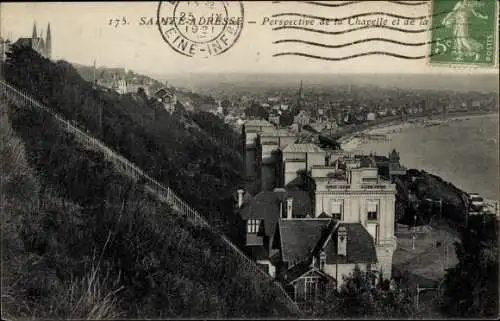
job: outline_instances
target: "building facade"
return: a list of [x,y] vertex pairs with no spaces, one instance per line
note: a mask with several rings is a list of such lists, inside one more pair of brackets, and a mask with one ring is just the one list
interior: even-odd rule
[[154,96],[163,106],[165,110],[172,114],[175,110],[175,106],[177,103],[177,97],[174,91],[171,89],[164,87],[166,88],[162,88],[155,93]]
[[46,37],[43,37],[43,31],[39,35],[37,32],[36,24],[33,25],[33,31],[31,37],[23,37],[18,39],[14,44],[25,47],[29,47],[31,48],[42,56],[50,60],[52,56],[52,39],[51,32],[50,23],[48,23]]
[[[253,169],[258,176],[263,176],[263,167],[273,165],[276,181],[273,189],[262,189],[253,196],[248,194],[245,202],[239,202],[239,214],[245,225],[246,251],[273,276],[284,284],[290,295],[300,302],[306,301],[325,291],[342,285],[344,277],[353,272],[356,267],[372,276],[374,285],[378,279],[391,279],[393,253],[396,249],[395,220],[396,186],[390,182],[391,174],[406,174],[406,170],[399,165],[399,154],[394,151],[386,157],[376,157],[372,155],[355,155],[339,150],[324,150],[313,143],[297,143],[297,137],[287,132],[273,128],[268,122],[252,121],[247,123],[249,131],[245,131],[245,147],[255,150]],[[387,175],[383,176],[379,171],[387,166]]]
[[396,240],[394,232],[395,216],[396,186],[389,181],[382,178],[378,173],[378,169],[374,163],[361,168],[361,161],[352,158],[347,160],[340,159],[334,166],[314,166],[312,172],[312,178],[315,190],[315,212],[317,216],[327,216],[344,223],[360,223],[371,236],[375,243],[377,260],[380,264],[379,270],[386,279],[391,277],[393,254],[396,248]]
[[7,52],[9,52],[12,44],[10,40],[9,39],[5,39],[1,37],[0,38],[0,62],[2,62],[6,61],[7,56]]

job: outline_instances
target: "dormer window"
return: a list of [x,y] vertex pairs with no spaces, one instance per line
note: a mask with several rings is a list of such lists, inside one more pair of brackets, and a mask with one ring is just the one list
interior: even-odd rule
[[247,225],[247,232],[250,233],[258,233],[260,224],[260,220],[256,219],[249,219]]

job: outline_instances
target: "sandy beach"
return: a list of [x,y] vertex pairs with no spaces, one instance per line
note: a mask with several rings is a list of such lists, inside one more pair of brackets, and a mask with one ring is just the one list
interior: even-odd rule
[[[412,120],[408,122],[382,125],[378,127],[368,129],[342,137],[339,141],[343,150],[354,152],[359,151],[359,146],[362,144],[364,140],[355,136],[364,135],[387,135],[387,137],[390,141],[392,135],[400,133],[408,129],[436,126],[446,126],[452,123],[454,123],[474,119],[479,119],[493,117],[498,117],[498,113],[490,113],[492,114],[469,115],[460,115],[454,116],[444,119],[429,119],[423,118]],[[496,139],[496,137],[491,139]]]

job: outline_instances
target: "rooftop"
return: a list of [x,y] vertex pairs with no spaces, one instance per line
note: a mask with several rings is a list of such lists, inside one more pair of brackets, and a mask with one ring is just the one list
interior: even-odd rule
[[157,91],[156,91],[154,95],[159,98],[162,98],[166,96],[173,96],[174,94],[173,90],[172,90],[168,88],[162,88]]
[[[250,219],[260,219],[264,220],[264,234],[271,237],[275,230],[276,224],[280,218],[280,202],[286,203],[286,199],[291,196],[293,200],[293,205],[292,212],[295,217],[306,217],[307,215],[312,216],[312,201],[309,195],[306,191],[295,189],[287,189],[289,190],[269,191],[263,191],[254,196],[249,198],[244,202],[240,212],[241,217],[245,220]],[[286,210],[284,205],[283,211],[283,215],[286,215]]]
[[[293,265],[298,264],[306,264],[303,262],[309,262],[312,254],[317,254],[320,249],[325,250],[327,264],[345,264],[368,263],[376,263],[377,259],[374,241],[372,237],[361,223],[338,223],[332,219],[313,218],[315,219],[303,220],[284,219],[279,221],[279,232],[281,237],[282,255],[282,259]],[[338,255],[337,246],[337,237],[338,227],[345,227],[347,234],[347,256]]]
[[284,137],[294,137],[295,135],[287,130],[288,129],[271,127],[267,127],[265,128],[264,128],[260,136]]
[[290,263],[291,264],[305,260],[312,252],[320,240],[322,229],[327,227],[331,221],[331,219],[323,219],[313,218],[311,219],[305,220],[283,219],[279,221],[279,232],[281,239],[282,260]]
[[[340,223],[336,230],[332,232],[331,236],[323,246],[326,254],[326,260],[327,264],[345,264],[368,263],[376,263],[377,259],[374,241],[373,237],[372,237],[361,223]],[[347,234],[347,255],[345,256],[338,255],[337,248],[337,235],[338,227],[342,226],[346,227]]]
[[19,38],[16,42],[16,44],[25,47],[31,47],[33,43],[33,40],[35,40],[35,43],[43,44],[44,43],[44,39],[39,37],[35,38],[30,38],[32,37],[26,38],[28,37],[21,37],[23,38]]
[[265,120],[255,119],[257,120],[249,120],[245,122],[245,126],[252,126],[273,127],[273,125],[267,121]]
[[283,149],[283,153],[313,153],[324,152],[321,148],[314,144],[291,144],[287,146]]

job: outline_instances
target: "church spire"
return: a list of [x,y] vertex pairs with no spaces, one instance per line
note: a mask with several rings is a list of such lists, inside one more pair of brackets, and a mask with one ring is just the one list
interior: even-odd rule
[[46,55],[50,60],[51,56],[51,33],[50,24],[49,22],[47,27],[46,42],[45,40],[46,48]]
[[33,30],[32,37],[33,39],[37,38],[36,22],[34,22],[33,26]]
[[294,109],[293,107],[293,112],[294,114],[298,111],[296,110],[300,110],[302,102],[303,96],[303,83],[301,79],[300,84],[297,99],[296,105]]

